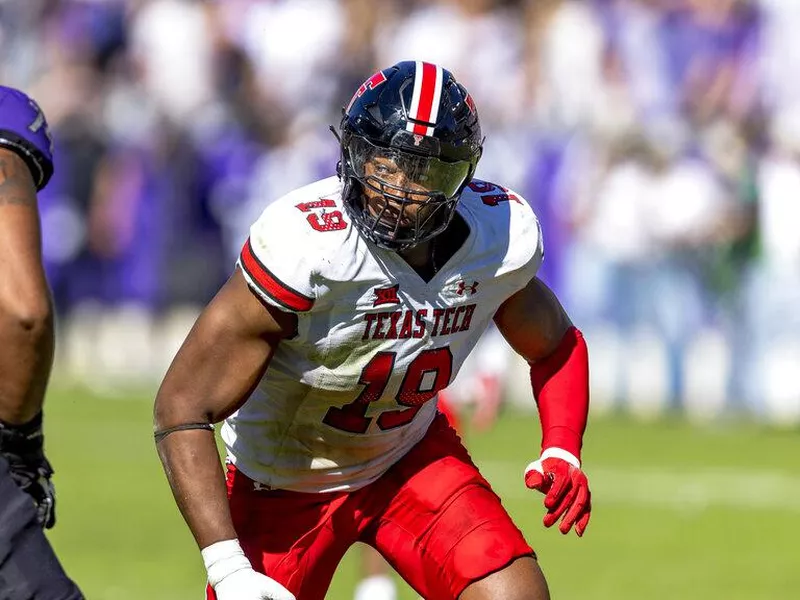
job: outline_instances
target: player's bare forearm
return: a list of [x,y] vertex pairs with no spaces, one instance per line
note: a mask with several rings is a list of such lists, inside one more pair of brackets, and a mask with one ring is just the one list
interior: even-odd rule
[[556,349],[567,331],[571,327],[572,322],[553,292],[539,278],[534,278],[526,286],[503,303],[495,314],[494,319],[498,328],[515,351],[529,362],[534,362],[551,355]]
[[41,261],[41,237],[35,186],[29,168],[16,153],[0,148],[0,375],[0,420],[13,424],[20,424],[31,420],[41,409],[52,364],[54,347],[53,315],[52,304]]
[[212,432],[201,427],[221,421],[245,402],[261,378],[280,340],[294,331],[293,316],[267,310],[248,288],[241,273],[237,271],[223,287],[198,320],[174,360],[161,386],[155,402],[154,417],[159,453],[172,490],[181,511],[201,548],[221,540],[236,538],[228,509],[222,468]]
[[194,536],[199,548],[204,548],[215,542],[237,538],[231,518],[227,500],[224,476],[212,430],[185,430],[169,435],[158,443],[158,452],[164,466],[165,472],[177,504],[182,514]]

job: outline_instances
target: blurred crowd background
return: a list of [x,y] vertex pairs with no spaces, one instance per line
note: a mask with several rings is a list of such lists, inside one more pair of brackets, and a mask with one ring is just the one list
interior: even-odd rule
[[[230,273],[249,226],[268,203],[299,185],[333,174],[339,147],[328,129],[359,84],[379,68],[407,59],[434,60],[452,71],[474,96],[487,140],[478,175],[521,192],[535,208],[545,231],[546,257],[542,272],[590,341],[594,409],[629,410],[644,417],[675,409],[700,420],[739,415],[791,425],[800,421],[800,76],[800,1],[781,0],[0,0],[0,82],[23,89],[40,102],[55,135],[57,174],[40,197],[46,265],[59,313],[58,380],[98,387],[105,392],[158,381],[201,307]],[[523,367],[490,339],[482,350],[506,396],[532,405]]]

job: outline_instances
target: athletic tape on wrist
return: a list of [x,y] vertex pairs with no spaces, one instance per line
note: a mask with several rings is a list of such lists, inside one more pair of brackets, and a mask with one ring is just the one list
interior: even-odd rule
[[244,569],[252,569],[252,565],[245,555],[237,538],[214,543],[201,550],[201,553],[207,573],[209,584],[214,587],[231,574]]

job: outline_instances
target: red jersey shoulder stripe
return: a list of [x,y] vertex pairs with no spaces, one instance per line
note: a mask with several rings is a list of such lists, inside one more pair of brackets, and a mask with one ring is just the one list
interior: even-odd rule
[[294,311],[301,312],[309,311],[313,306],[314,300],[296,291],[279,280],[258,258],[254,252],[249,237],[241,252],[241,263],[244,269],[251,279],[258,285],[259,289],[283,306]]

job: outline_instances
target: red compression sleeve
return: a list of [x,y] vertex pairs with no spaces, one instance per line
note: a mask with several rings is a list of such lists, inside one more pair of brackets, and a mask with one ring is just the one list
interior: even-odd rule
[[534,396],[537,402],[542,429],[542,449],[550,447],[558,447],[571,453],[579,459],[583,435],[587,422],[589,398],[588,350],[582,333],[573,326],[568,329],[555,351],[550,356],[530,364],[530,373]]

